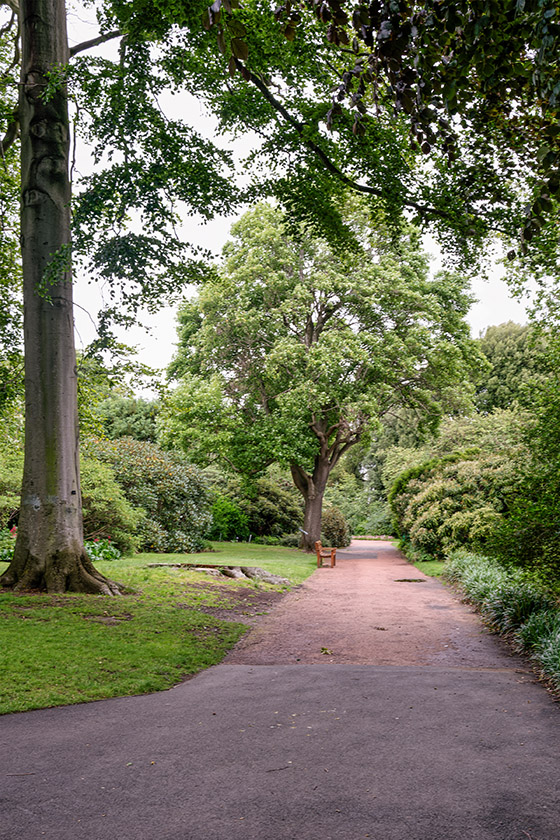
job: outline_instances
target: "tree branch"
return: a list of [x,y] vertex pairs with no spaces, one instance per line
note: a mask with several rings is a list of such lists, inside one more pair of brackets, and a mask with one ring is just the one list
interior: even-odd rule
[[[338,178],[347,186],[355,191],[384,198],[384,190],[358,183],[341,171],[321,148],[313,141],[304,137],[305,124],[295,119],[282,104],[277,100],[269,89],[260,78],[250,71],[239,59],[235,59],[235,63],[243,78],[251,82],[262,94],[269,103],[299,134],[303,142],[322,162],[327,170]],[[434,208],[420,204],[410,199],[404,199],[403,203],[408,207],[414,208],[417,212],[434,214],[438,216],[447,217],[445,213]]]
[[124,37],[124,33],[120,31],[112,31],[76,45],[70,49],[70,56],[72,57],[79,53],[92,48],[101,44],[117,38]]
[[0,154],[3,159],[5,154],[5,153],[15,141],[18,135],[19,123],[17,112],[14,112],[14,118],[12,122],[10,122],[7,128],[6,133],[0,142]]
[[294,463],[290,464],[290,469],[294,483],[305,499],[309,491],[309,484],[312,479],[310,475],[297,464]]

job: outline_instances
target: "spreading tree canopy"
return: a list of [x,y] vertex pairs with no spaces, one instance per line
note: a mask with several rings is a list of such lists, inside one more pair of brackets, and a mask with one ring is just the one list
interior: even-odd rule
[[[365,85],[372,66],[348,70],[346,53],[338,51],[349,19],[331,2],[334,24],[326,38],[323,24],[308,16],[296,27],[292,9],[286,9],[290,23],[279,26],[267,0],[229,0],[208,5],[208,1],[106,0],[99,8],[100,36],[68,49],[65,0],[6,0],[8,15],[0,36],[14,44],[2,79],[10,81],[21,57],[20,82],[1,94],[6,130],[1,142],[3,159],[21,137],[21,237],[25,311],[26,450],[20,526],[14,560],[2,579],[3,585],[113,592],[117,589],[95,572],[84,552],[82,536],[72,306],[72,266],[86,265],[109,289],[110,315],[132,320],[141,304],[156,306],[191,280],[208,274],[208,264],[194,242],[190,248],[176,234],[179,211],[208,219],[258,197],[274,195],[296,218],[354,248],[357,237],[338,209],[347,187],[368,197],[374,217],[380,207],[397,232],[407,212],[437,225],[449,245],[465,255],[469,240],[477,245],[492,231],[511,238],[523,221],[527,196],[534,198],[524,239],[529,244],[544,212],[554,203],[555,127],[548,124],[541,164],[552,173],[545,194],[538,185],[539,172],[523,166],[532,150],[518,149],[519,131],[479,131],[480,119],[462,127],[466,151],[453,162],[449,142],[431,143],[420,93],[410,114],[417,114],[434,157],[430,166],[422,165],[422,149],[408,145],[409,119],[399,57],[391,54],[385,63],[396,78],[381,89]],[[221,128],[257,132],[262,143],[250,161],[251,181],[236,185],[232,177],[233,161],[229,152],[206,140],[185,118],[169,118],[161,104],[168,93],[186,92],[203,100],[218,117]],[[69,95],[75,103],[75,131],[91,143],[95,165],[93,174],[80,185],[80,198],[71,208]],[[400,45],[407,32],[414,43],[413,8],[390,1],[382,15],[398,15],[405,28],[381,24],[375,41]],[[348,109],[332,110],[330,98],[334,87],[340,91],[339,105],[349,93],[352,108],[369,110],[371,119],[355,119]],[[115,37],[120,41],[118,60],[99,58],[90,49]],[[538,47],[550,58],[549,34],[542,25],[528,45],[528,57]],[[453,119],[464,106],[445,89],[443,107]],[[555,62],[546,82],[535,87],[553,102]],[[437,47],[442,28],[427,22],[422,32]],[[366,45],[378,17],[369,13],[360,30]],[[420,53],[417,65],[440,72],[428,49]],[[555,31],[554,7],[543,4],[542,20]],[[470,75],[457,73],[457,89],[473,88]],[[108,341],[108,312],[101,321],[101,344]],[[446,11],[444,32],[458,32]],[[507,79],[516,80],[521,63],[514,63]],[[127,312],[119,301],[119,290],[133,309]],[[554,254],[554,233],[543,240]],[[453,48],[445,47],[444,59],[453,62]],[[481,145],[476,138],[489,136],[493,143]],[[325,131],[336,115],[335,133]],[[481,26],[468,36],[478,42]],[[426,76],[416,85],[426,93]],[[547,69],[539,54],[539,74]],[[360,42],[351,49],[360,58]]]
[[528,326],[522,326],[511,321],[497,326],[490,326],[478,340],[479,347],[490,363],[490,367],[483,375],[477,384],[475,402],[477,409],[483,413],[488,413],[498,409],[508,409],[515,401],[523,403],[530,399],[531,391],[530,386],[544,381],[546,368],[547,346],[546,335]]
[[224,265],[180,311],[180,346],[170,372],[181,381],[159,418],[164,441],[183,448],[199,461],[218,456],[243,473],[257,475],[274,460],[289,466],[295,484],[305,498],[304,545],[309,549],[320,536],[322,500],[330,471],[348,449],[362,440],[375,421],[399,404],[413,406],[426,421],[435,423],[441,412],[460,401],[457,385],[465,380],[478,357],[464,319],[470,303],[463,277],[447,273],[430,280],[426,255],[420,250],[418,232],[410,226],[395,249],[367,227],[358,209],[349,220],[363,247],[354,252],[337,252],[303,227],[290,235],[281,211],[261,203],[232,227],[233,240],[224,248]]

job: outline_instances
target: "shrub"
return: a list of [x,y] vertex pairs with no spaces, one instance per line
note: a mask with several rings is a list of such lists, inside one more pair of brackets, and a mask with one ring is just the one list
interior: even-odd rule
[[15,528],[10,530],[6,529],[0,531],[0,562],[11,562],[12,557],[15,545]]
[[249,536],[248,520],[247,516],[234,501],[227,497],[219,494],[215,499],[211,507],[212,521],[211,529],[207,533],[207,538],[222,541],[247,540]]
[[560,483],[556,466],[547,473],[543,470],[535,470],[532,475],[526,475],[515,496],[509,501],[508,517],[497,523],[489,543],[490,552],[503,562],[527,569],[534,569],[542,579],[552,584],[560,580]]
[[0,529],[6,529],[17,514],[20,504],[20,496],[23,467],[23,453],[17,447],[3,446],[0,451]]
[[441,559],[453,550],[463,545],[479,550],[490,542],[496,529],[502,521],[507,500],[513,492],[514,474],[511,458],[505,453],[480,453],[474,449],[428,461],[407,470],[396,479],[389,495],[394,517],[394,524],[399,534],[407,536],[413,547]]
[[104,431],[108,438],[115,439],[122,437],[131,437],[137,440],[156,442],[156,419],[159,407],[157,403],[134,397],[109,396],[95,408],[100,418]]
[[301,498],[291,483],[277,476],[265,476],[256,480],[251,488],[246,489],[244,494],[238,496],[238,504],[246,515],[248,528],[251,533],[257,536],[270,536],[279,537],[285,533],[295,531],[303,522],[303,508]]
[[543,587],[527,581],[520,569],[505,569],[491,559],[465,551],[456,551],[446,566],[445,576],[451,581],[460,585],[470,600],[478,606],[482,613],[496,631],[510,634],[519,650],[528,652],[557,689],[560,689],[560,604],[553,594]]
[[257,544],[274,546],[282,544],[282,538],[269,535],[264,536],[259,536],[255,537],[253,541]]
[[134,507],[144,509],[146,516],[138,527],[139,544],[141,549],[151,551],[189,552],[200,550],[203,545],[203,539],[211,520],[209,493],[200,471],[176,453],[163,451],[153,444],[125,437],[112,441],[90,439],[87,445],[89,454],[111,465],[116,479],[128,500]]
[[296,534],[286,534],[281,537],[280,542],[281,545],[288,547],[298,548],[301,540],[301,535],[299,532]]
[[331,546],[343,548],[350,544],[351,538],[347,522],[342,513],[337,507],[329,507],[324,510],[322,518],[322,531],[324,543]]
[[82,498],[84,522],[84,534],[86,541],[93,541],[97,538],[103,540],[111,539],[113,544],[123,552],[133,552],[137,547],[139,540],[137,535],[138,529],[146,517],[144,510],[135,506],[127,499],[123,490],[117,481],[111,466],[84,454],[81,461]]
[[96,538],[92,541],[85,541],[85,548],[92,562],[103,561],[111,561],[120,559],[122,555],[121,551],[112,543],[110,539],[102,539]]
[[523,583],[513,584],[509,583],[500,586],[498,590],[488,596],[485,600],[482,607],[483,614],[500,633],[508,633],[521,627],[532,615],[555,607],[555,600],[542,590],[534,585]]

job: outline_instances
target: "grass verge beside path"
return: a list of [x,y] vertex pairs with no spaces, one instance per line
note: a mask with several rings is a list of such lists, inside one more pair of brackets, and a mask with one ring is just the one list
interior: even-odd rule
[[417,561],[413,563],[414,566],[428,576],[432,576],[438,578],[442,578],[444,574],[445,564],[446,563],[434,560],[432,561]]
[[[162,690],[175,685],[186,677],[219,662],[244,632],[243,614],[259,614],[259,603],[273,587],[224,579],[219,582],[197,571],[170,567],[148,568],[150,562],[190,562],[214,564],[259,566],[299,584],[314,570],[313,558],[294,549],[236,544],[215,544],[216,552],[192,555],[142,554],[112,562],[98,562],[97,569],[126,586],[126,594],[118,598],[78,595],[13,594],[5,590],[0,595],[0,714]],[[236,621],[223,620],[211,614],[231,610]]]

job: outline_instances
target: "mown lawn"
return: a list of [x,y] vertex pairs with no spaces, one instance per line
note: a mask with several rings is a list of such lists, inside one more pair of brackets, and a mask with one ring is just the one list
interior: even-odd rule
[[[189,675],[219,662],[247,628],[242,622],[217,619],[202,610],[231,608],[232,589],[245,588],[248,602],[256,601],[265,586],[228,580],[218,582],[200,572],[170,567],[149,568],[148,563],[198,562],[213,564],[259,566],[298,584],[314,570],[314,559],[291,548],[233,544],[214,544],[215,552],[194,555],[142,554],[112,562],[99,562],[97,569],[125,586],[125,594],[119,598],[77,595],[37,595],[15,594],[5,591],[0,594],[0,714],[161,690],[173,686]],[[0,573],[7,566],[0,564]]]

